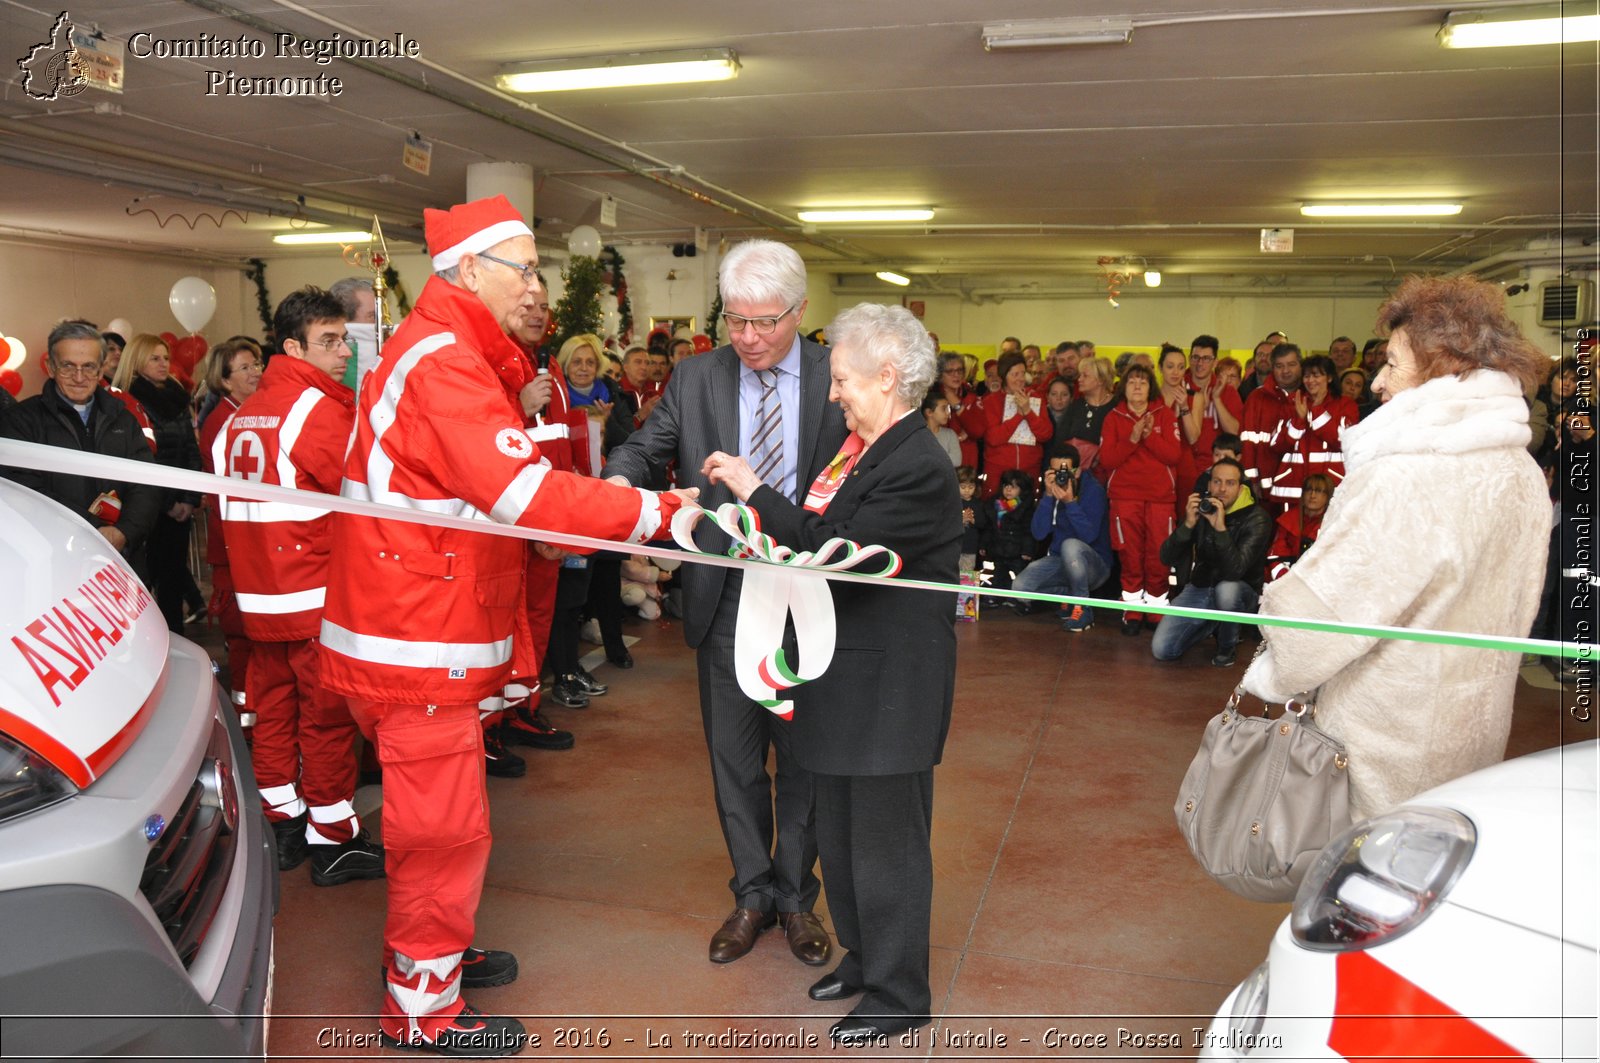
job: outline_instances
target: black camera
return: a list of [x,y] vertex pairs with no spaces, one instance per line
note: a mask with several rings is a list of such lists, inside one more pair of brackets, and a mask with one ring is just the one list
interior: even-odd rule
[[1076,480],[1076,473],[1069,467],[1063,467],[1053,470],[1054,481],[1057,487],[1065,487],[1075,484]]
[[1199,512],[1208,516],[1214,514],[1218,508],[1218,504],[1211,497],[1208,491],[1202,491],[1200,501],[1198,507]]

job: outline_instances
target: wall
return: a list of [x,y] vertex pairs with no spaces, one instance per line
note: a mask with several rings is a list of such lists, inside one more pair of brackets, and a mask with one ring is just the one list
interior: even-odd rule
[[21,339],[28,349],[27,363],[19,370],[24,377],[23,397],[37,393],[45,379],[39,364],[50,329],[63,318],[83,317],[103,326],[115,317],[125,318],[139,331],[184,333],[168,306],[168,294],[175,280],[192,274],[209,282],[217,292],[217,311],[201,333],[214,341],[241,332],[260,333],[253,309],[253,286],[239,270],[180,257],[151,256],[93,249],[69,250],[0,243],[0,332]]

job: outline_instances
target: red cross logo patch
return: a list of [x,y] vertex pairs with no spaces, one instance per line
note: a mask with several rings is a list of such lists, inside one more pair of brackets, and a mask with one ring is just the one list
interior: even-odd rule
[[265,448],[260,438],[254,431],[245,431],[236,436],[230,448],[228,462],[228,476],[260,483],[263,479]]
[[534,448],[531,441],[524,431],[514,428],[504,428],[496,435],[496,445],[500,452],[511,458],[524,459],[531,457]]

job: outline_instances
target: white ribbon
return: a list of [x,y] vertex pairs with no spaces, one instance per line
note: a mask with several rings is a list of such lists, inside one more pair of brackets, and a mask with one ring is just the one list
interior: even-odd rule
[[[735,675],[744,693],[783,719],[792,719],[793,703],[781,694],[824,673],[831,662],[838,634],[831,592],[824,580],[801,577],[798,571],[837,572],[859,568],[876,559],[882,559],[878,571],[865,573],[882,579],[899,573],[903,561],[894,551],[878,545],[864,546],[835,536],[814,552],[791,550],[760,531],[759,514],[747,507],[729,502],[712,511],[699,508],[680,508],[671,524],[672,537],[683,550],[702,553],[692,536],[696,524],[704,517],[732,539],[726,556],[766,563],[745,568],[736,623],[734,654]],[[788,660],[782,643],[788,618],[792,617],[799,654],[798,666]]]

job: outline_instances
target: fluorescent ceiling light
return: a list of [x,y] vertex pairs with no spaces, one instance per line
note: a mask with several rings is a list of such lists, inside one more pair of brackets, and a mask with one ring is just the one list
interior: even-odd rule
[[281,233],[273,236],[273,243],[292,245],[350,244],[372,241],[373,237],[370,231],[339,231],[319,230],[309,232]]
[[1014,21],[983,26],[982,39],[985,50],[1104,44],[1126,44],[1130,39],[1134,28],[1131,18],[1064,18]]
[[813,223],[827,223],[921,221],[930,220],[934,215],[934,210],[926,208],[842,208],[829,209],[802,210],[797,213],[802,222]]
[[890,271],[879,271],[875,274],[878,279],[899,286],[908,286],[910,282],[909,278],[897,273]]
[[1369,202],[1365,203],[1336,203],[1302,204],[1301,214],[1308,217],[1437,217],[1458,215],[1463,209],[1460,203],[1427,202]]
[[[1596,12],[1592,4],[1569,3],[1538,5],[1519,8],[1455,11],[1448,14],[1438,34],[1441,46],[1453,48],[1478,48],[1592,42],[1600,39],[1600,12]],[[1586,14],[1571,13],[1582,9],[1588,9]]]
[[640,53],[506,64],[500,68],[495,80],[501,88],[518,93],[541,93],[574,90],[728,80],[737,77],[740,67],[736,54],[731,49],[700,49],[649,53]]

